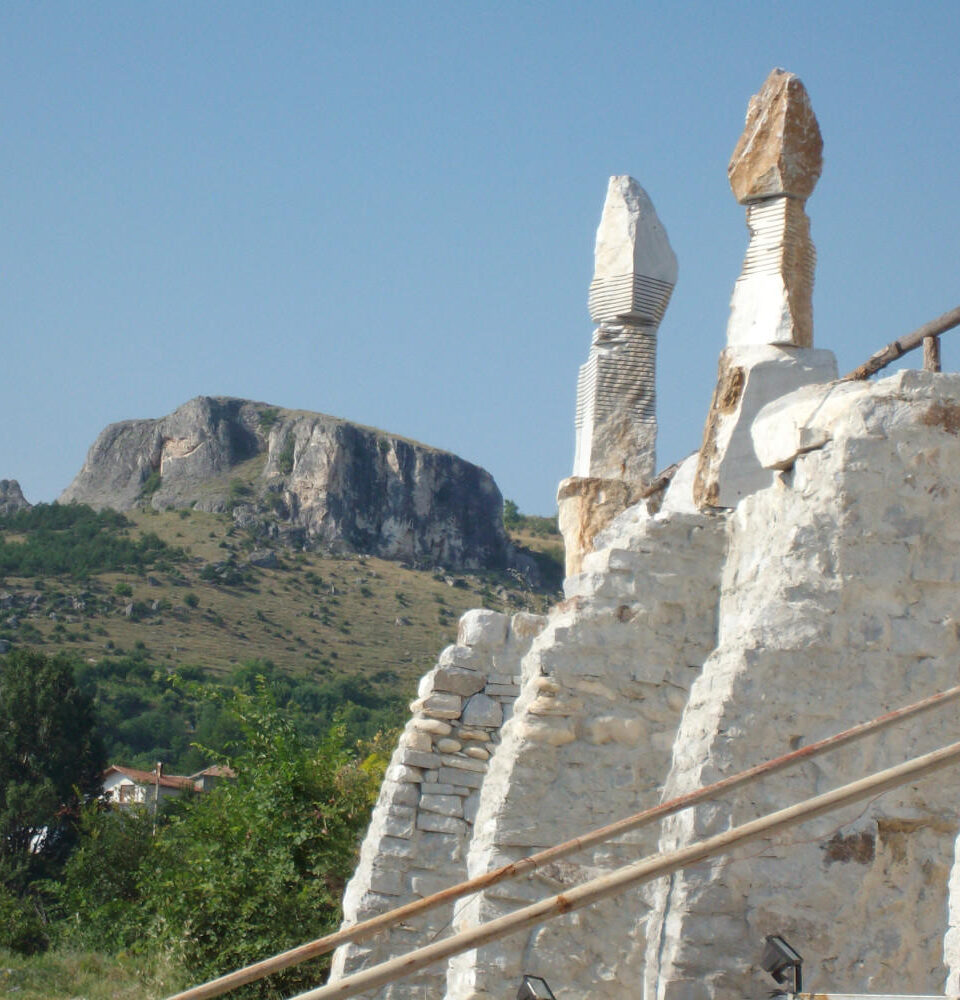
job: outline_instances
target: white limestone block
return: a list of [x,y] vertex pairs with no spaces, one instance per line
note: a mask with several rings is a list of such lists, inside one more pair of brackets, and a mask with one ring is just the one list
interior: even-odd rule
[[751,437],[755,453],[760,464],[766,469],[786,469],[793,465],[798,455],[823,446],[832,438],[834,421],[849,416],[851,399],[871,391],[868,382],[830,382],[806,386],[789,393],[767,404],[759,411],[751,428]]
[[624,175],[611,177],[596,237],[594,279],[591,285],[590,310],[595,323],[627,318],[654,324],[659,323],[677,279],[677,261],[664,228],[647,193],[634,178]]
[[452,795],[446,795],[424,794],[420,803],[420,809],[425,812],[434,813],[444,816],[463,818],[463,806],[462,801],[459,797]]
[[717,387],[711,407],[694,483],[694,498],[700,507],[735,507],[744,497],[770,485],[773,477],[769,469],[764,468],[756,454],[752,432],[753,424],[763,407],[804,385],[829,382],[837,378],[836,360],[832,352],[812,349],[754,346],[725,349],[721,355]]
[[510,621],[507,615],[485,609],[476,609],[466,612],[460,619],[458,630],[458,645],[463,646],[488,648],[501,645],[506,641],[507,631]]

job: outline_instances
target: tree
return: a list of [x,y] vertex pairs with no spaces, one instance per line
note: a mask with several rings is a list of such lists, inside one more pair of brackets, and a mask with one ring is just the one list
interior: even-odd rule
[[[377,778],[345,749],[343,727],[334,727],[318,745],[311,745],[279,711],[262,681],[256,694],[235,691],[227,705],[243,731],[242,750],[223,761],[236,771],[236,780],[223,780],[212,792],[179,803],[161,828],[141,873],[142,905],[154,917],[148,947],[167,946],[196,980],[214,976],[283,950],[334,929],[339,923],[341,890],[354,865],[359,836],[367,822]],[[245,996],[284,996],[295,988],[316,984],[318,963],[297,967],[247,990]]]
[[509,499],[505,499],[503,505],[503,522],[505,526],[509,528],[519,526],[521,516],[518,505],[515,501]]
[[81,802],[99,795],[105,759],[92,698],[82,693],[75,683],[71,661],[62,655],[51,658],[32,650],[16,650],[0,659],[0,883],[15,894],[24,894],[32,880],[48,873],[63,861],[69,849]]

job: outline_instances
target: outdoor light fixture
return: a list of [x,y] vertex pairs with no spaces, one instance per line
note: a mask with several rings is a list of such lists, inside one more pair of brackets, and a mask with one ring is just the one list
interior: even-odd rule
[[780,936],[770,935],[765,938],[765,944],[761,959],[761,967],[779,984],[783,985],[792,969],[792,989],[788,991],[798,995],[802,990],[802,956]]
[[552,992],[546,981],[542,978],[525,974],[517,994],[517,1000],[556,1000]]

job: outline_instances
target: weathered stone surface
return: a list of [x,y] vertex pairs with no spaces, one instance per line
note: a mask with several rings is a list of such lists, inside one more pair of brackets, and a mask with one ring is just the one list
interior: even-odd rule
[[809,220],[801,203],[789,198],[777,198],[749,205],[746,211],[750,240],[743,266],[732,293],[726,343],[730,346],[767,344],[809,348],[813,346],[813,322],[812,299],[815,273],[816,253],[810,235]]
[[502,706],[495,700],[490,698],[483,694],[477,694],[469,698],[463,707],[462,722],[467,726],[497,727],[501,724],[503,717]]
[[16,480],[0,479],[0,515],[6,516],[17,512],[22,509],[28,509],[32,506],[24,497],[19,484]]
[[483,689],[485,682],[485,676],[478,671],[439,667],[433,674],[433,690],[451,692],[461,696],[469,696]]
[[[793,406],[823,405],[824,417],[813,416],[822,441],[794,454],[790,485],[757,493],[742,502],[730,519],[730,544],[720,605],[719,642],[690,693],[664,795],[681,794],[697,785],[956,683],[957,633],[945,623],[960,599],[960,580],[940,568],[960,562],[960,534],[953,528],[960,505],[960,439],[944,414],[960,412],[960,377],[906,372],[831,398],[813,388],[794,394]],[[960,793],[960,776],[952,768],[931,781],[893,791],[867,805],[828,816],[753,849],[750,862],[704,866],[678,875],[650,897],[654,908],[648,932],[646,992],[669,999],[685,996],[684,983],[701,982],[705,999],[755,993],[759,985],[749,967],[765,928],[803,926],[805,985],[814,992],[872,993],[931,992],[954,992],[960,979],[956,894],[956,798]],[[954,713],[948,711],[818,759],[816,768],[804,768],[667,823],[660,847],[672,849],[950,741]]]
[[[523,613],[510,617],[482,610],[467,613],[461,620],[460,644],[445,648],[438,666],[423,678],[420,688],[421,699],[411,706],[414,716],[404,731],[392,759],[361,851],[360,862],[344,896],[344,919],[347,924],[420,897],[427,892],[456,883],[466,877],[465,852],[487,767],[490,741],[515,696],[515,689],[494,701],[479,693],[490,682],[519,676],[521,659],[545,624],[544,617]],[[371,946],[348,945],[335,952],[331,977],[335,980],[369,962],[407,952],[417,943],[419,930],[435,936],[449,922],[450,913],[439,913],[417,924],[418,931],[402,926],[383,933]],[[445,972],[442,966],[429,969],[384,991],[382,1000],[398,1000],[404,996],[440,995]],[[466,695],[480,699],[471,714],[484,717],[489,725],[467,724]],[[430,711],[445,714],[450,722],[421,714]],[[496,706],[496,712],[486,710],[485,700]],[[460,753],[466,740],[478,741]]]
[[634,178],[622,175],[610,177],[604,205],[596,236],[594,277],[590,290],[590,314],[595,323],[632,321],[641,324],[659,324],[677,279],[677,261],[664,228],[648,195]]
[[464,613],[459,622],[457,644],[461,646],[487,648],[501,645],[506,639],[510,620],[508,615],[484,609],[475,609]]
[[[262,535],[273,529],[299,545],[310,544],[334,550],[367,552],[386,558],[454,568],[482,568],[508,565],[511,550],[502,524],[502,497],[489,473],[449,453],[326,415],[291,411],[235,398],[197,397],[162,419],[125,421],[105,428],[91,448],[81,471],[59,499],[125,510],[139,502],[150,474],[159,473],[159,485],[149,498],[154,508],[191,507],[220,512],[238,509],[246,527]],[[231,483],[240,464],[256,457],[264,459],[262,470],[250,483],[251,495],[242,505],[231,499]]]
[[743,497],[772,484],[773,475],[757,456],[753,425],[762,409],[801,386],[827,383],[837,377],[836,361],[832,352],[771,347],[728,348],[721,353],[718,369],[718,381],[711,404],[693,484],[693,500],[700,508],[735,507]]
[[559,528],[564,539],[565,551],[565,576],[571,577],[580,572],[583,557],[592,549],[594,538],[618,515],[638,501],[643,490],[641,484],[628,482],[621,479],[607,479],[570,477],[561,481],[557,494]]
[[654,474],[656,435],[656,334],[676,282],[677,263],[665,231],[646,193],[634,179],[626,176],[611,177],[596,241],[594,278],[590,286],[589,305],[592,318],[599,324],[593,335],[589,356],[579,373],[577,386],[576,439],[573,476],[584,478],[616,478],[646,482]]
[[731,157],[727,173],[734,193],[741,204],[779,194],[805,201],[811,194],[821,173],[823,144],[818,124],[805,87],[796,75],[774,68],[759,91],[749,102],[744,130]]

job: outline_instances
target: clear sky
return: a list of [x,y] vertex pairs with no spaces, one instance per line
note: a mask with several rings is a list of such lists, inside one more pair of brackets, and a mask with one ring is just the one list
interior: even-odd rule
[[[679,281],[661,330],[658,386],[660,467],[697,448],[724,338],[730,293],[747,244],[744,213],[728,189],[725,166],[742,127],[747,101],[775,65],[804,79],[824,134],[826,167],[808,207],[819,258],[814,306],[816,346],[833,348],[845,371],[890,340],[960,303],[960,3],[609,3],[383,2],[79,3],[6,0],[0,8],[0,394],[0,478],[18,478],[30,501],[52,500],[71,481],[99,430],[114,420],[163,415],[198,394],[233,395],[334,414],[446,448],[487,468],[524,512],[551,512],[557,482],[571,471],[576,370],[586,358],[592,330],[586,306],[594,237],[609,174],[631,173],[650,193],[679,259]],[[944,341],[945,366],[960,366],[960,351]]]

